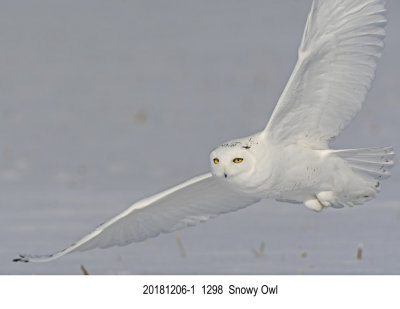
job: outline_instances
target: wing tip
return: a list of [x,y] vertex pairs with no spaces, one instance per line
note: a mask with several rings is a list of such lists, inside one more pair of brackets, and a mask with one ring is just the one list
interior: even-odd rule
[[19,262],[28,263],[30,260],[30,258],[25,255],[21,254],[18,254],[18,258],[15,258],[11,261],[15,262]]
[[32,262],[37,263],[44,262],[48,262],[58,258],[60,256],[59,254],[39,255],[19,254],[18,253],[18,257],[13,259],[12,261],[15,262],[21,262],[25,263]]

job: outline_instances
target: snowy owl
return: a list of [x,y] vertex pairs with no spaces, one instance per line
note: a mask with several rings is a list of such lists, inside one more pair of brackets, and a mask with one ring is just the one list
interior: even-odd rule
[[384,44],[386,18],[385,1],[379,0],[313,0],[298,53],[298,59],[292,74],[265,128],[252,136],[233,140],[223,144],[210,153],[211,171],[162,192],[139,201],[120,214],[99,226],[95,230],[64,250],[53,254],[40,256],[21,255],[13,261],[32,262],[47,262],[72,252],[117,245],[122,246],[199,223],[221,214],[238,210],[266,198],[295,203],[302,203],[308,208],[318,212],[327,207],[339,208],[361,204],[373,198],[381,188],[381,180],[390,176],[389,170],[393,165],[394,153],[392,147],[384,147],[338,150],[329,149],[328,145],[346,126],[359,111],[374,77],[377,61],[380,57]]

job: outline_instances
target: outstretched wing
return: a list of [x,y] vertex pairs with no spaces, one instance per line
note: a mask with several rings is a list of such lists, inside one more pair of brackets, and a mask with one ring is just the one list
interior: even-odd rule
[[98,247],[103,248],[117,245],[123,246],[133,242],[137,242],[165,233],[173,231],[205,221],[220,214],[238,210],[259,201],[259,199],[243,196],[231,190],[214,177],[210,172],[189,180],[172,188],[137,202],[117,216],[99,226],[95,230],[67,248],[54,254],[40,256],[28,255],[21,255],[13,261],[32,262],[47,262],[58,258],[66,254],[76,251],[82,251]]
[[374,77],[377,61],[381,54],[385,32],[384,27],[387,21],[385,15],[385,1],[379,0],[314,0],[307,21],[301,44],[298,53],[298,60],[291,76],[264,131],[267,137],[283,144],[300,143],[322,149],[328,147],[328,142],[336,137],[360,110],[368,90]]

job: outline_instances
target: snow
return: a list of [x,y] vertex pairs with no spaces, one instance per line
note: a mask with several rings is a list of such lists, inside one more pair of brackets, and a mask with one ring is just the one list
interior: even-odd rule
[[[0,4],[1,33],[0,110],[0,274],[81,274],[80,264],[91,274],[399,274],[400,204],[399,199],[400,170],[395,167],[391,178],[383,182],[383,188],[378,198],[362,206],[314,213],[303,206],[266,200],[241,211],[219,217],[199,226],[127,246],[71,254],[51,263],[37,264],[11,263],[17,253],[49,253],[64,248],[107,219],[125,209],[135,201],[208,170],[208,154],[217,145],[224,141],[254,133],[264,127],[293,67],[310,1],[167,1],[118,1],[52,2],[44,1],[5,1]],[[334,149],[392,145],[400,150],[399,59],[400,2],[392,0],[388,2],[388,19],[386,46],[378,68],[376,79],[361,112],[334,144]],[[362,259],[357,259],[357,247],[363,245]],[[186,251],[183,257],[177,237]]]

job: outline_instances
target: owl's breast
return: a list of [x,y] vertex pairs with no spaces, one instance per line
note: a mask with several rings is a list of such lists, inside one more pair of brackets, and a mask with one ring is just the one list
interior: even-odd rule
[[256,157],[256,163],[251,175],[237,183],[237,187],[245,194],[261,198],[289,199],[300,200],[303,198],[303,194],[309,194],[325,184],[331,183],[331,179],[325,179],[327,175],[324,171],[325,160],[319,151],[307,148],[297,145],[290,145],[290,146],[275,148],[271,147],[266,147],[267,151],[260,152]]

